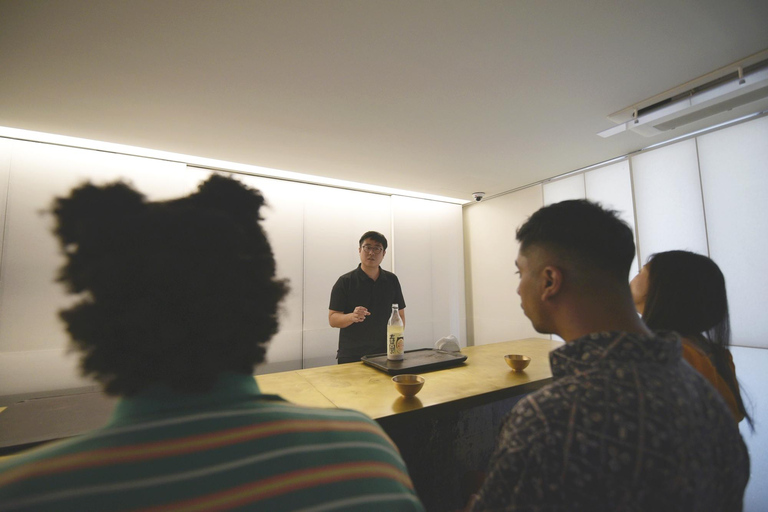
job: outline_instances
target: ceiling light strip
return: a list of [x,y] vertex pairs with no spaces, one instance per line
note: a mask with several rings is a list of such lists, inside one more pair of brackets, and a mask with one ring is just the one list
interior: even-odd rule
[[0,126],[0,137],[19,140],[44,143],[75,148],[93,150],[124,155],[142,157],[181,163],[191,166],[284,180],[387,195],[395,195],[463,205],[467,200],[374,185],[257,166],[164,151],[80,138]]

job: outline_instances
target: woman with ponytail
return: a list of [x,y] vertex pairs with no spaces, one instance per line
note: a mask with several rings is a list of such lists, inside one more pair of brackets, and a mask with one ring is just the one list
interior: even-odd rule
[[683,355],[687,362],[704,375],[721,394],[737,421],[744,419],[752,426],[752,421],[744,406],[730,350],[730,327],[727,296],[724,277],[716,263],[709,258],[692,252],[676,250],[654,254],[631,283],[632,294],[636,307],[648,327],[654,330],[671,330],[681,334]]

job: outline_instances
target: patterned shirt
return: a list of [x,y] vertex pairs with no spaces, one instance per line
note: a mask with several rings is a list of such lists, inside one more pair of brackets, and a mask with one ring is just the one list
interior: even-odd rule
[[228,374],[222,377],[212,392],[202,395],[181,395],[162,388],[120,401],[108,426],[80,437],[50,445],[13,458],[0,465],[0,509],[4,511],[123,511],[140,510],[163,511],[242,510],[287,511],[423,511],[398,451],[376,423],[362,414],[348,410],[306,408],[286,403],[278,397],[260,394],[253,376]]
[[554,382],[521,400],[505,419],[487,478],[471,510],[480,511],[714,511],[741,511],[744,490],[750,473],[747,450],[729,410],[716,390],[681,358],[681,345],[676,333],[658,333],[653,337],[617,332],[586,335],[555,350],[549,355]]

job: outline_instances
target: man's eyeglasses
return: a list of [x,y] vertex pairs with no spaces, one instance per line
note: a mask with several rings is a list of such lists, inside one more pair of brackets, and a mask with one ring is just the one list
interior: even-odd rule
[[378,246],[364,245],[361,247],[363,251],[370,253],[377,254],[381,253],[383,250],[383,246]]

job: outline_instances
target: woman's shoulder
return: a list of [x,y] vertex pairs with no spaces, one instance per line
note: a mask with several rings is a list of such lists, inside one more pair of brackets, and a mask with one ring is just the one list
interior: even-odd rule
[[[701,374],[718,390],[725,400],[727,405],[739,422],[744,416],[739,410],[733,391],[724,378],[718,371],[710,355],[706,353],[699,343],[689,338],[681,338],[682,342],[682,354],[684,359],[695,369]],[[726,349],[721,349],[727,354],[728,362],[733,372],[734,369],[731,353]]]
[[711,360],[711,350],[701,341],[694,338],[681,336],[682,352],[683,358],[690,364],[698,369],[701,366],[710,367],[715,368]]

